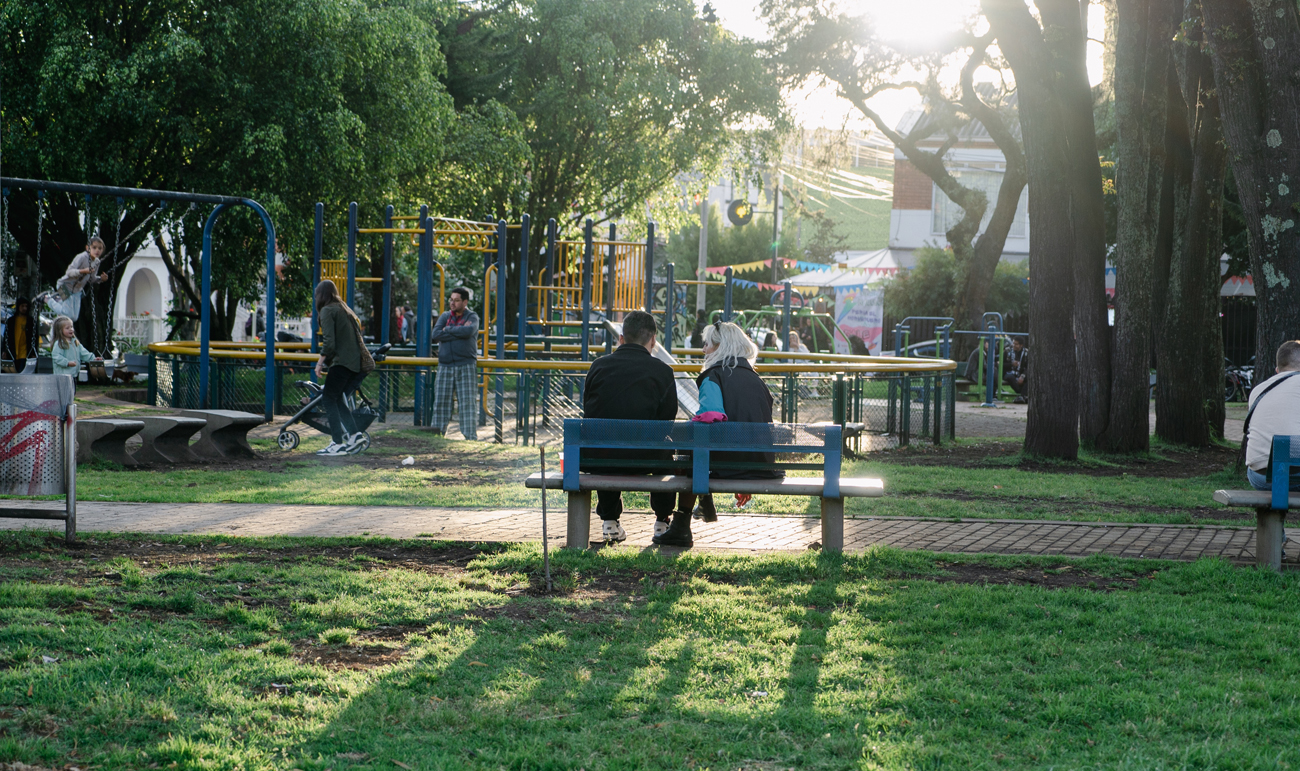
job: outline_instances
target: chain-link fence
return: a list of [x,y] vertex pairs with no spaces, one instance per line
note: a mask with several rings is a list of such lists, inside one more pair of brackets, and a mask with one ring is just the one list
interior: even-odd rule
[[[848,447],[856,451],[866,451],[920,440],[941,441],[955,436],[953,372],[916,374],[854,373],[764,373],[762,377],[773,397],[773,419],[789,423],[834,422],[848,427]],[[547,369],[480,370],[478,419],[487,440],[521,444],[559,441],[565,419],[581,417],[585,372]],[[292,415],[305,403],[306,393],[293,384],[309,379],[312,372],[310,364],[286,362],[273,368],[273,382],[268,384],[264,364],[259,360],[212,358],[210,378],[211,408],[262,413],[267,387],[273,390],[276,415]],[[436,369],[381,365],[360,388],[379,416],[379,422],[396,425],[430,425]],[[199,408],[199,364],[198,357],[153,353],[150,404],[191,410]]]

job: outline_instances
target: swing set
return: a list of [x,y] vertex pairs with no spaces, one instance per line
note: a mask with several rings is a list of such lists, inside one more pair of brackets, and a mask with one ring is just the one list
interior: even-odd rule
[[[262,221],[266,235],[267,268],[265,306],[269,323],[273,323],[275,311],[275,228],[270,216],[262,205],[250,198],[210,195],[171,191],[129,188],[4,177],[0,179],[0,190],[7,199],[11,188],[35,191],[40,202],[46,193],[59,192],[94,197],[115,197],[119,202],[119,216],[126,199],[152,201],[158,208],[128,236],[128,240],[169,202],[180,202],[194,204],[211,204],[215,207],[206,218],[203,229],[201,260],[201,297],[211,298],[212,232],[221,214],[233,206],[247,206],[257,213]],[[206,302],[201,305],[199,355],[199,401],[201,406],[207,407],[211,364],[211,304]],[[265,347],[266,371],[272,371],[275,365],[275,335],[269,335]],[[274,405],[272,389],[267,389],[264,414],[270,420]],[[38,260],[40,236],[44,222],[44,207],[38,203]],[[118,216],[118,233],[123,219]]]

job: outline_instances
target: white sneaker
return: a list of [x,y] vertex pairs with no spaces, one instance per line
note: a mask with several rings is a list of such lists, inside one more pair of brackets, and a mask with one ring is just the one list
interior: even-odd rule
[[653,536],[657,536],[661,535],[669,529],[669,521],[656,519],[654,526]]
[[369,437],[363,432],[358,432],[345,438],[344,444],[348,454],[354,454],[359,453],[369,448],[370,444]]
[[602,539],[606,542],[620,542],[625,541],[627,537],[626,532],[618,520],[603,520],[602,529]]
[[334,457],[345,456],[349,453],[346,445],[332,442],[328,445],[315,453],[316,455]]

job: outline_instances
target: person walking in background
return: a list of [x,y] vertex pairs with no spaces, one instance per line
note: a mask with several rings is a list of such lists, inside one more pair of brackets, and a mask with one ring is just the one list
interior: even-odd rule
[[20,297],[15,304],[14,312],[6,324],[3,342],[4,357],[12,362],[13,372],[20,373],[25,369],[27,358],[36,356],[40,344],[39,325],[31,303],[24,297]]
[[432,340],[437,343],[439,364],[436,374],[433,413],[431,424],[435,431],[443,434],[451,418],[453,396],[457,404],[460,429],[465,439],[477,440],[477,356],[476,345],[480,318],[468,307],[473,294],[467,287],[455,287],[447,298],[450,310],[440,315],[432,332]]
[[410,344],[414,344],[416,335],[415,314],[413,307],[407,306],[404,309],[403,338],[405,343]]
[[[653,316],[643,311],[631,311],[624,318],[618,347],[612,354],[598,358],[591,364],[586,377],[583,395],[583,418],[591,419],[646,420],[672,421],[678,412],[677,395],[673,372],[670,366],[652,355],[657,329]],[[608,542],[626,541],[626,532],[620,522],[623,505],[622,492],[597,490],[597,512],[602,521],[602,539]],[[595,449],[582,452],[583,459],[672,461],[672,451]],[[656,517],[655,535],[667,532],[675,498],[672,492],[650,493],[650,505]],[[645,474],[652,470],[639,467],[621,471],[602,466],[590,469],[605,474]]]
[[55,374],[76,374],[82,364],[97,361],[97,357],[81,345],[76,337],[72,319],[66,316],[58,316],[52,324],[51,337],[51,354],[53,362],[53,370]]
[[[700,408],[693,420],[700,422],[744,422],[771,423],[773,399],[770,391],[753,368],[758,352],[757,346],[738,325],[728,322],[718,322],[705,328],[703,350],[705,356],[702,373],[695,379],[699,388]],[[693,493],[681,493],[670,525],[663,533],[654,535],[653,542],[659,545],[688,547],[694,545],[690,525],[696,497]],[[718,470],[710,472],[710,477],[732,479],[778,478],[785,475],[778,469],[765,470]],[[766,463],[775,463],[775,453],[711,453],[711,460]],[[700,498],[700,508],[705,521],[716,521],[716,510],[710,494]],[[744,506],[750,497],[737,495],[737,505]]]
[[701,348],[703,345],[703,330],[707,325],[706,314],[704,310],[697,310],[696,321],[690,339],[690,346],[693,348]]
[[375,363],[364,344],[359,319],[342,300],[334,282],[326,278],[316,286],[314,296],[320,323],[320,354],[315,369],[317,376],[325,378],[324,393],[324,405],[330,425],[332,442],[316,453],[322,456],[340,456],[358,453],[367,446],[365,434],[358,430],[344,397],[357,389],[368,373],[375,368]]

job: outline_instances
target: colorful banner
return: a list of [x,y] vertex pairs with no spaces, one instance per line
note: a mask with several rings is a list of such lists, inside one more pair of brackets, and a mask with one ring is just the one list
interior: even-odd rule
[[[848,338],[859,338],[870,355],[879,355],[881,350],[883,326],[883,290],[859,287],[836,287],[835,319],[840,329]],[[835,340],[836,352],[844,354],[855,353],[852,341],[837,335]]]
[[[875,276],[891,275],[898,272],[898,268],[867,268],[851,267],[844,263],[833,264],[815,263],[799,260],[779,258],[784,268],[788,270],[796,270],[804,272],[818,272],[835,270],[855,274]],[[714,266],[705,268],[704,272],[709,274],[720,275],[724,274],[727,268],[731,268],[733,274],[743,273],[761,269],[771,269],[771,259],[727,266]]]

